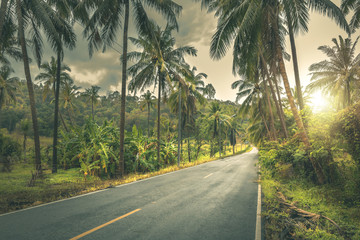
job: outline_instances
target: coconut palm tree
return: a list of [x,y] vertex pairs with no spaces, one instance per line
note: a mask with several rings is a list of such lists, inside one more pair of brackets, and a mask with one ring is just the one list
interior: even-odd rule
[[210,83],[206,85],[203,92],[204,95],[208,97],[206,98],[210,100],[213,99],[215,97],[216,91],[212,84]]
[[177,27],[176,17],[180,14],[182,7],[171,0],[164,1],[154,0],[106,0],[104,1],[91,0],[81,2],[78,9],[85,9],[92,14],[88,20],[86,16],[79,19],[86,24],[84,35],[89,38],[89,52],[91,56],[94,50],[102,46],[104,51],[108,45],[109,47],[116,42],[116,35],[121,26],[121,20],[123,19],[124,23],[123,28],[123,37],[122,72],[122,81],[120,119],[120,153],[119,166],[120,174],[124,176],[124,153],[125,121],[125,105],[126,95],[127,67],[128,37],[128,33],[130,14],[130,5],[131,7],[135,24],[139,34],[143,34],[150,29],[148,17],[143,5],[155,10],[164,16],[168,22],[176,26]]
[[86,97],[87,97],[88,101],[92,102],[91,103],[92,115],[92,119],[94,122],[94,108],[98,103],[99,97],[100,97],[98,93],[100,89],[100,87],[96,86],[91,86],[91,88],[88,88],[84,90],[86,91],[81,94]]
[[225,126],[230,126],[230,121],[229,123],[230,117],[227,115],[222,113],[222,110],[220,106],[219,102],[211,102],[210,109],[210,111],[208,115],[208,119],[211,124],[210,124],[214,139],[218,138],[219,150],[219,155],[221,158],[222,143],[221,136]]
[[318,48],[320,50],[328,57],[328,60],[324,60],[320,62],[313,64],[309,67],[309,71],[311,71],[311,82],[307,87],[312,90],[316,89],[320,89],[334,97],[339,96],[343,97],[342,106],[344,108],[352,104],[354,84],[360,79],[360,54],[355,54],[355,48],[359,39],[359,36],[353,44],[350,38],[343,39],[340,35],[339,37],[339,41],[335,38],[331,39],[335,46],[330,47],[325,45]]
[[[55,96],[56,88],[57,64],[58,66],[57,61],[52,55],[50,62],[45,62],[40,65],[40,70],[42,70],[35,78],[35,80],[42,82],[44,84],[43,91],[43,97],[44,99],[50,94]],[[72,72],[69,66],[63,63],[61,64],[60,73],[60,85],[64,86],[67,82],[71,82],[73,81],[68,72]]]
[[81,93],[77,90],[81,89],[81,87],[78,87],[71,82],[65,82],[62,93],[60,97],[62,107],[65,109],[67,109],[68,115],[72,126],[74,126],[74,122],[71,114],[70,113],[70,109],[72,113],[74,113],[75,106],[74,103],[75,98]]
[[136,60],[135,64],[129,68],[129,73],[133,78],[129,84],[129,90],[135,92],[139,90],[143,91],[147,88],[153,85],[158,88],[158,113],[157,132],[158,143],[157,156],[160,161],[160,118],[161,96],[172,86],[170,75],[177,72],[189,72],[188,67],[184,60],[184,56],[187,55],[196,56],[197,50],[190,46],[175,48],[175,38],[170,34],[176,27],[168,24],[164,30],[152,23],[148,33],[141,34],[138,39],[134,38],[129,38],[134,45],[142,50],[142,52],[132,52],[128,54],[129,60]]
[[0,42],[0,63],[4,65],[10,65],[10,61],[8,57],[9,57],[17,61],[21,61],[22,57],[21,49],[19,48],[19,44],[17,39],[16,36],[16,27],[14,23],[8,20],[9,21],[6,21],[1,35],[0,36],[1,41]]
[[16,103],[16,92],[19,79],[18,77],[11,77],[11,75],[14,71],[9,66],[5,65],[0,68],[0,111],[3,106],[10,104],[12,102]]
[[150,137],[150,124],[149,126],[150,118],[150,109],[154,104],[154,99],[155,101],[156,97],[152,95],[152,94],[148,89],[147,92],[141,95],[140,98],[142,102],[141,103],[140,108],[143,110],[146,106],[147,108],[148,114],[147,123],[148,133],[148,137]]
[[[203,90],[204,83],[202,80],[203,77],[207,77],[207,75],[203,73],[196,74],[196,67],[193,67],[191,71],[184,72],[184,78],[181,78],[179,75],[175,74],[174,79],[175,82],[178,82],[176,90],[172,92],[169,98],[168,103],[171,109],[174,113],[178,113],[179,117],[178,122],[178,139],[179,141],[178,148],[179,158],[180,156],[181,148],[180,144],[182,140],[182,129],[187,129],[188,131],[192,131],[196,122],[194,117],[197,111],[197,104],[200,103],[201,105],[205,104],[206,98],[199,92]],[[189,162],[191,161],[190,154],[190,138],[188,138],[188,152]]]

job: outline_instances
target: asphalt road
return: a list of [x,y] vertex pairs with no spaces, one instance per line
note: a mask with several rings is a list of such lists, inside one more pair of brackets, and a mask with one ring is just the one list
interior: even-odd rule
[[257,197],[257,168],[255,164],[257,160],[257,153],[255,149],[252,152],[211,162],[194,167],[125,185],[62,201],[0,216],[0,240],[44,239],[48,240],[65,239],[108,239],[194,239],[198,240],[203,239],[230,239],[253,240],[255,236]]

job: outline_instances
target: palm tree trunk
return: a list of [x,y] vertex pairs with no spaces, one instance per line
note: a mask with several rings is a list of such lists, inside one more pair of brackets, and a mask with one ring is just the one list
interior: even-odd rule
[[[3,0],[1,1],[0,12],[0,36],[2,36],[2,32],[5,20],[6,10],[7,10],[8,0]],[[0,44],[0,49],[2,48]]]
[[222,148],[221,143],[221,134],[220,127],[221,125],[219,120],[218,119],[219,125],[218,129],[219,129],[218,137],[219,151],[219,156],[221,159],[221,152]]
[[160,161],[160,114],[161,106],[160,108],[161,100],[161,71],[159,66],[158,73],[159,77],[158,75],[159,80],[158,85],[158,101],[157,118],[158,118],[157,121],[157,159],[160,164],[161,159]]
[[188,138],[188,161],[191,162],[191,153],[190,142],[190,138]]
[[27,160],[26,157],[26,144],[27,136],[25,132],[24,134],[23,147],[24,156],[24,160],[25,164]]
[[150,136],[150,127],[149,123],[150,119],[150,103],[146,104],[148,105],[148,114],[147,121],[148,135],[148,139]]
[[261,112],[260,114],[266,129],[267,133],[269,137],[270,139],[271,137],[271,133],[268,126],[266,121],[265,118]]
[[350,106],[351,104],[351,96],[350,83],[348,79],[346,81],[346,97],[347,103],[344,107]]
[[294,36],[293,27],[291,24],[290,15],[288,11],[286,11],[286,12],[288,27],[290,42],[292,55],[292,59],[294,71],[295,80],[297,91],[298,98],[300,109],[301,110],[305,109],[304,108],[304,104],[302,92],[301,87],[299,72],[298,64],[297,53],[296,49]]
[[[283,104],[282,106],[281,96],[278,84],[276,79],[274,79],[274,80],[276,91],[277,96],[279,101],[279,105],[282,117],[284,120],[285,123],[285,114],[283,110]],[[274,73],[274,76],[276,76],[276,73]]]
[[123,48],[122,69],[122,88],[121,99],[120,120],[120,151],[119,166],[120,176],[124,176],[125,167],[124,154],[124,149],[125,127],[125,114],[126,92],[126,86],[127,74],[126,69],[127,71],[127,58],[128,38],[129,16],[129,0],[125,0],[125,11],[123,39]]
[[70,132],[69,131],[63,117],[60,111],[57,112],[59,112],[59,116],[63,126],[66,132]]
[[265,77],[263,77],[264,81],[264,88],[267,102],[269,110],[270,118],[270,126],[273,139],[273,140],[277,141],[277,136],[275,127],[274,122],[274,117],[272,109],[271,102],[268,90],[267,84],[265,80]]
[[[286,93],[289,101],[290,107],[294,117],[296,123],[299,130],[299,134],[302,141],[305,145],[305,147],[309,150],[311,149],[311,145],[299,113],[296,107],[293,96],[292,97],[290,86],[288,79],[284,62],[282,54],[282,50],[280,44],[279,36],[279,32],[277,20],[276,21],[273,25],[274,25],[276,41],[276,51],[279,67],[280,73],[282,77]],[[316,161],[310,156],[310,160],[313,167],[316,173],[318,181],[321,184],[325,183],[325,177],[321,167],[318,162],[314,162]]]
[[53,142],[53,148],[52,167],[52,173],[56,173],[57,171],[57,147],[58,129],[58,125],[59,121],[58,117],[59,111],[59,99],[60,85],[60,81],[61,61],[61,55],[60,51],[58,51],[57,56],[57,61],[56,78],[55,97],[55,104],[54,123]]
[[94,102],[92,98],[91,101],[92,105],[91,103],[92,109],[92,119],[94,122]]
[[181,94],[180,81],[179,84],[179,104],[178,109],[179,113],[178,128],[178,161],[177,163],[179,167],[180,164],[180,158],[181,150],[180,151],[181,144]]
[[67,108],[67,112],[70,120],[71,126],[74,127],[74,122],[71,115],[69,108]]
[[281,108],[280,110],[280,103],[277,98],[275,93],[274,89],[269,72],[268,71],[266,62],[261,50],[260,51],[260,55],[262,62],[264,66],[265,73],[267,77],[267,80],[269,84],[271,92],[279,117],[281,125],[282,126],[285,137],[286,138],[290,137],[289,136],[288,133],[286,126],[285,119],[283,113]]
[[32,119],[34,135],[35,151],[35,166],[36,174],[41,174],[42,172],[41,162],[40,147],[40,141],[39,137],[37,117],[35,105],[35,97],[32,80],[31,81],[31,76],[28,56],[26,43],[24,30],[24,26],[21,7],[21,0],[16,0],[16,9],[18,21],[18,30],[20,43],[22,51],[22,55],[23,59],[25,76],[26,78],[29,97],[30,102],[30,106]]

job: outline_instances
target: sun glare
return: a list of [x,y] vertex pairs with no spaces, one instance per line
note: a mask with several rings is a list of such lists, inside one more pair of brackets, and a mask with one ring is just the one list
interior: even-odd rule
[[321,91],[317,91],[312,94],[311,93],[310,102],[310,106],[314,112],[320,112],[329,110],[330,104],[327,98],[323,95]]

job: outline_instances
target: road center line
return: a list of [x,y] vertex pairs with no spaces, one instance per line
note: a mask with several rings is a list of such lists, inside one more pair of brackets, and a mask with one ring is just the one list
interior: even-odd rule
[[204,177],[204,179],[209,177],[214,174],[212,173],[210,173],[210,174]]
[[71,240],[75,240],[79,239],[100,229],[113,223],[130,215],[141,210],[142,209],[137,209],[135,210],[130,212],[126,214],[114,219],[99,226],[92,229],[77,236],[70,239]]

